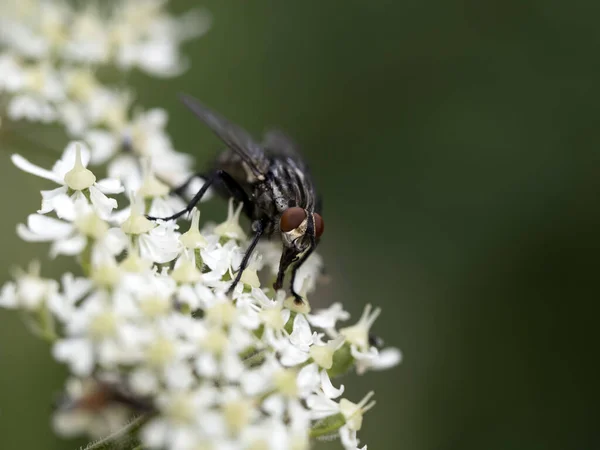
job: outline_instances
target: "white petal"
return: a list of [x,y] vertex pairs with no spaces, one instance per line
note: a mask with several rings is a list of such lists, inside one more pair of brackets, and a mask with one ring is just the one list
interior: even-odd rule
[[308,322],[303,314],[297,314],[294,319],[293,326],[293,331],[290,337],[290,342],[295,346],[304,351],[308,351],[309,347],[313,343],[312,336],[312,332],[310,326]]
[[355,368],[358,375],[362,375],[369,369],[373,367],[379,357],[379,351],[375,347],[371,347],[364,351],[359,350],[356,345],[351,345],[351,354],[356,360],[355,364]]
[[316,391],[320,383],[320,376],[318,370],[318,366],[315,364],[309,364],[301,369],[298,374],[297,379],[297,384],[300,391],[300,396],[303,398],[307,397],[310,393]]
[[285,405],[286,407],[284,400],[282,396],[275,395],[271,395],[264,400],[260,408],[263,409],[269,414],[276,417],[283,417],[286,410]]
[[108,176],[111,178],[121,180],[127,191],[137,191],[141,185],[142,181],[142,176],[138,160],[131,155],[121,154],[109,163],[107,170]]
[[[52,201],[52,206],[57,216],[60,218],[70,222],[75,221],[77,214],[77,204],[72,198],[65,194],[55,197]],[[88,201],[84,200],[86,203]]]
[[98,360],[98,364],[106,368],[113,368],[121,362],[126,363],[131,363],[134,357],[133,353],[125,352],[123,347],[118,343],[111,339],[104,339],[98,343],[96,351]]
[[281,354],[280,361],[281,359],[281,364],[287,367],[292,367],[303,363],[309,359],[309,354],[305,351],[301,350],[288,342],[285,346],[279,350]]
[[54,241],[51,247],[50,252],[50,256],[53,258],[60,254],[67,255],[77,255],[82,253],[87,243],[87,238],[84,236],[79,234],[69,239],[62,239]]
[[86,339],[76,338],[73,339],[63,339],[57,342],[53,347],[52,352],[54,357],[59,361],[66,362],[74,374],[81,376],[87,376],[91,374],[94,366],[92,343]]
[[69,302],[74,303],[78,301],[82,298],[88,293],[92,286],[92,281],[86,278],[82,277],[75,277],[70,273],[66,273],[61,277],[61,281],[63,286],[63,291],[65,296]]
[[350,318],[350,314],[343,310],[342,304],[336,302],[326,309],[322,309],[313,314],[308,315],[309,322],[315,327],[325,329],[330,329],[335,328],[336,321],[344,321]]
[[14,153],[11,157],[12,163],[20,169],[26,172],[40,177],[46,179],[53,181],[59,184],[64,184],[64,180],[60,178],[53,172],[35,165],[20,155]]
[[188,364],[181,362],[169,364],[165,369],[165,382],[170,389],[179,390],[188,389],[192,385],[194,378],[191,367]]
[[283,323],[287,323],[291,314],[291,311],[288,309],[283,309],[281,313],[282,318],[283,322]]
[[180,60],[178,50],[174,42],[169,39],[162,39],[158,38],[153,40],[149,40],[139,45],[137,49],[137,61],[140,68],[156,76],[172,77],[180,74],[188,67],[185,61]]
[[75,136],[79,137],[86,129],[89,125],[88,121],[88,117],[84,114],[82,106],[78,103],[67,101],[61,103],[58,107],[59,121],[64,124],[69,135],[75,137]]
[[27,242],[46,242],[54,239],[44,236],[39,236],[38,234],[34,233],[28,228],[23,224],[17,224],[16,231],[17,235],[23,240]]
[[14,120],[20,120],[39,121],[45,123],[50,123],[56,119],[56,111],[46,100],[29,94],[22,94],[10,98],[9,104],[7,110],[8,117]]
[[167,440],[169,429],[167,422],[162,419],[154,419],[144,426],[141,431],[141,436],[144,447],[153,448],[163,448]]
[[340,412],[339,404],[321,394],[316,394],[314,395],[310,395],[306,400],[307,405],[311,411],[312,418],[316,419],[320,419]]
[[[69,198],[67,195],[68,186],[62,186],[52,190],[45,190],[41,191],[42,197],[42,202],[41,209],[37,211],[40,214],[45,214],[52,211],[56,209],[56,203],[58,202],[62,207],[61,201],[64,202],[64,198]],[[61,218],[66,218],[66,217],[58,215]],[[72,220],[72,218],[68,218],[67,220]]]
[[28,227],[35,233],[40,235],[53,236],[57,238],[62,238],[68,236],[73,229],[73,225],[58,219],[53,218],[37,214],[32,214],[28,216]]
[[107,219],[110,223],[120,225],[124,223],[131,215],[131,210],[130,206],[128,206],[111,214],[110,218]]
[[64,322],[70,320],[74,311],[73,303],[63,296],[57,293],[53,293],[48,297],[47,303],[49,310],[57,317],[59,321]]
[[390,347],[382,350],[379,352],[379,356],[374,362],[372,366],[372,370],[383,370],[388,369],[397,365],[402,361],[402,354],[400,350],[394,347]]
[[113,255],[117,255],[121,253],[127,246],[129,242],[128,238],[123,231],[119,228],[111,228],[101,240],[101,244]]
[[89,144],[92,150],[91,159],[92,164],[96,165],[105,163],[108,159],[116,153],[119,144],[115,135],[109,132],[101,130],[92,130],[86,134],[85,139]]
[[24,241],[36,242],[47,241],[66,238],[73,230],[73,226],[71,224],[49,217],[37,214],[33,214],[28,217],[27,227],[21,224],[17,225],[17,233]]
[[333,385],[326,370],[322,370],[320,374],[321,382],[321,388],[324,394],[329,398],[334,399],[342,395],[345,389],[344,385],[340,385],[340,389],[336,389]]
[[130,383],[129,383],[135,393],[144,396],[154,394],[157,392],[159,385],[158,379],[153,371],[146,369],[135,369],[131,374],[129,379]]
[[15,283],[11,282],[7,282],[2,286],[2,290],[0,292],[0,306],[7,308],[14,308],[18,306],[18,299],[16,293],[16,287]]
[[181,244],[178,238],[179,234],[170,231],[162,226],[155,228],[148,233],[139,236],[139,247],[142,258],[159,263],[165,263],[173,260],[179,255],[181,248]]
[[203,353],[196,359],[195,363],[195,367],[197,371],[202,377],[211,378],[217,376],[219,371],[217,362],[213,355],[207,353]]
[[168,119],[168,115],[167,111],[161,108],[154,108],[145,112],[144,117],[145,121],[149,124],[156,128],[163,128],[166,126]]
[[99,217],[103,219],[107,219],[111,215],[111,211],[117,207],[117,202],[115,199],[109,198],[105,195],[97,188],[95,186],[91,186],[89,189],[91,201],[95,208],[97,212]]
[[243,363],[239,357],[237,353],[230,352],[226,352],[222,357],[222,371],[224,374],[226,379],[231,382],[239,380],[245,373],[245,367]]
[[116,194],[124,192],[124,188],[119,180],[110,178],[106,178],[96,182],[95,185],[102,193],[107,194]]
[[357,438],[357,434],[355,430],[350,430],[348,426],[343,426],[339,431],[340,439],[343,446],[345,450],[359,450],[358,447],[359,442]]

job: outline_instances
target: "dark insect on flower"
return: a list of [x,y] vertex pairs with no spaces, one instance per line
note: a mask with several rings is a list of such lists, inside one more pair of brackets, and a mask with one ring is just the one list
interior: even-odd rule
[[136,396],[116,384],[91,379],[82,381],[84,389],[80,394],[76,396],[66,393],[61,394],[56,400],[53,409],[62,411],[73,410],[79,410],[93,412],[100,411],[111,405],[122,405],[141,413],[149,412],[153,410],[153,406],[149,399]]
[[259,240],[276,236],[282,240],[283,248],[274,289],[281,289],[286,270],[291,266],[291,292],[297,302],[302,302],[302,297],[293,289],[297,271],[315,249],[324,230],[324,224],[321,214],[321,203],[306,165],[292,140],[280,131],[268,131],[262,144],[257,143],[246,131],[206,107],[190,96],[182,96],[183,102],[228,146],[217,158],[211,172],[197,174],[174,191],[180,194],[185,190],[195,176],[205,178],[205,183],[184,210],[161,220],[173,220],[191,211],[213,184],[218,192],[224,196],[230,196],[243,204],[243,212],[252,222],[253,238],[244,256],[229,291],[233,290],[239,281]]

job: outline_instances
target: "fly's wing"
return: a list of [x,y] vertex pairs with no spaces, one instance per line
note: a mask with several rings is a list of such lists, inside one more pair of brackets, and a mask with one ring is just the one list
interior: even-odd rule
[[186,106],[193,112],[231,149],[246,163],[255,176],[259,179],[264,179],[268,168],[268,161],[264,150],[245,130],[229,121],[217,113],[212,111],[194,98],[187,95],[181,95],[181,99]]
[[306,164],[298,148],[298,145],[286,134],[279,130],[274,129],[266,132],[264,138],[263,146],[268,153],[269,154],[276,157],[287,157],[292,159],[296,164],[300,168],[304,171],[308,172]]

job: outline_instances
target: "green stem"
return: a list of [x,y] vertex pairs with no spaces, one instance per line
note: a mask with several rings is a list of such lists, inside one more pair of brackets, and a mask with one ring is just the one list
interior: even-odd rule
[[[101,439],[90,443],[85,447],[80,450],[99,450],[106,447],[116,440],[126,435],[135,431],[150,417],[146,415],[142,415],[132,420],[122,428],[107,436]],[[141,445],[139,445],[134,449],[142,449]]]

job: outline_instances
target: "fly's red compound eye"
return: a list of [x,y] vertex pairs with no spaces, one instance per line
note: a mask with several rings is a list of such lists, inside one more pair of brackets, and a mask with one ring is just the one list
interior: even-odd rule
[[318,238],[323,234],[324,230],[324,222],[322,218],[318,213],[314,213],[315,233],[316,237]]
[[298,227],[303,222],[306,217],[306,214],[303,208],[297,207],[291,207],[286,210],[283,213],[280,220],[280,228],[282,232],[288,232]]

